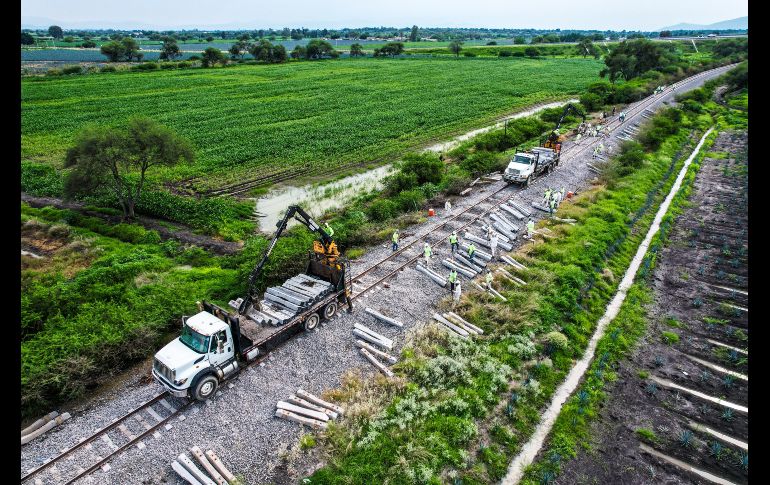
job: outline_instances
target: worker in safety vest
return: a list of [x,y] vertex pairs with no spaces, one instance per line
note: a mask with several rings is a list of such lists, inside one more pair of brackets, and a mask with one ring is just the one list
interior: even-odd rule
[[531,239],[533,237],[534,231],[534,227],[535,225],[531,217],[528,221],[526,226],[527,230],[527,237]]
[[491,270],[487,270],[486,277],[485,275],[485,280],[486,284],[489,289],[492,289],[492,286],[493,276],[491,272]]
[[553,214],[556,208],[556,202],[554,198],[551,198],[549,205],[550,215],[553,216]]
[[447,217],[451,215],[452,206],[449,200],[448,199],[445,203],[445,210],[446,214],[445,214]]
[[541,205],[546,205],[550,199],[552,191],[552,190],[549,186],[545,191],[543,201]]
[[449,237],[449,241],[451,246],[451,251],[453,255],[456,250],[459,250],[459,246],[458,237],[455,230],[451,233]]
[[332,227],[330,226],[328,222],[326,222],[324,228],[329,237],[333,237],[334,233],[334,231]]
[[450,284],[450,291],[454,293],[455,286],[457,282],[458,276],[458,275],[455,269],[451,269],[450,273],[449,274],[448,280]]
[[392,237],[392,251],[395,252],[398,248],[399,237],[399,233],[397,229],[393,234]]
[[425,256],[426,267],[430,267],[430,262],[432,254],[432,250],[431,247],[428,242],[425,242],[424,247],[424,258]]
[[498,237],[496,233],[493,233],[490,238],[490,245],[492,257],[495,258],[496,256],[496,251],[498,244]]
[[469,245],[467,250],[468,252],[469,257],[472,263],[474,260],[474,255],[475,257],[476,248],[472,241]]

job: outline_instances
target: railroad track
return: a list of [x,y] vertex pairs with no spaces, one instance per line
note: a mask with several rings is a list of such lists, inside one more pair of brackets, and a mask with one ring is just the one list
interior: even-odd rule
[[[69,448],[62,449],[58,455],[43,462],[40,466],[28,470],[21,478],[21,483],[69,485],[89,475],[98,469],[109,470],[109,460],[133,446],[144,448],[142,440],[151,434],[159,439],[159,428],[170,429],[170,420],[190,407],[195,402],[185,398],[172,397],[168,392],[163,392],[115,420]],[[422,257],[422,248],[418,243],[429,238],[432,247],[447,239],[453,230],[459,232],[471,226],[504,203],[512,200],[525,189],[515,186],[505,185],[450,218],[424,232],[392,254],[352,277],[354,289],[351,299],[357,299]],[[626,123],[620,123],[617,118],[608,124],[611,133],[623,126],[635,126],[630,123],[668,92],[664,92],[644,99],[628,107]],[[574,159],[599,142],[602,138],[597,138],[583,145],[571,145],[562,150],[561,158]],[[674,84],[673,88],[710,74],[715,70],[701,73]],[[268,354],[264,354],[250,363],[243,366],[244,370],[264,360]],[[87,468],[67,462],[72,461],[94,463]],[[525,201],[518,200],[519,205],[533,211]],[[97,452],[97,447],[107,454],[102,456]],[[732,65],[717,69],[728,70]],[[245,182],[242,189],[252,182]],[[236,380],[241,372],[230,380]],[[357,285],[360,291],[354,291]]]

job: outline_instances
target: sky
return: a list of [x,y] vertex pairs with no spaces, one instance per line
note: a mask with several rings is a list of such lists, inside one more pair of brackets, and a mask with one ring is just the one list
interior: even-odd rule
[[60,0],[21,0],[22,23],[44,26],[55,20],[63,28],[82,28],[86,27],[167,29],[180,28],[222,28],[243,29],[296,27],[337,29],[345,27],[390,26],[463,27],[628,30],[651,31],[682,22],[700,24],[707,24],[748,15],[748,0],[502,0],[382,0],[378,1],[322,0],[227,0],[221,3],[203,0]]

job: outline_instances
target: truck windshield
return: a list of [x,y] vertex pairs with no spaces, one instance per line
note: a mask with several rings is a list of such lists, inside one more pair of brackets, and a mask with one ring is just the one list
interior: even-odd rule
[[517,155],[514,158],[514,162],[528,165],[532,163],[533,162],[531,158]]
[[182,331],[180,338],[180,341],[193,350],[198,353],[205,354],[208,350],[210,337],[201,334],[191,329],[188,325],[184,325]]

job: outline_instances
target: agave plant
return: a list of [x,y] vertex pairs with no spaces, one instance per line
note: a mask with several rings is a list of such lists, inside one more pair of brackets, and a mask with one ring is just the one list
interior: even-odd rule
[[720,280],[724,279],[724,278],[726,275],[726,273],[722,270],[718,270],[716,276],[717,279]]
[[611,334],[610,336],[613,341],[616,341],[620,334],[620,329],[618,328],[616,328]]
[[699,298],[695,298],[692,303],[693,307],[698,308],[699,308],[703,305],[703,301]]
[[560,462],[562,457],[559,453],[554,451],[555,452],[552,452],[549,458],[549,461],[557,466]]
[[547,470],[542,473],[540,481],[541,485],[546,485],[551,484],[555,479],[555,473],[549,470]]
[[656,367],[659,367],[665,364],[665,360],[659,355],[658,354],[655,358],[654,363]]
[[580,390],[577,395],[579,401],[581,405],[586,405],[589,399],[589,393],[585,390]]
[[727,421],[732,421],[733,417],[733,410],[730,408],[725,408],[722,413],[721,418]]
[[745,451],[741,450],[738,455],[737,464],[746,472],[748,472],[748,453]]
[[679,441],[680,445],[686,448],[690,448],[693,446],[692,441],[693,433],[689,430],[682,430],[679,435]]
[[735,377],[732,375],[727,374],[723,379],[722,382],[723,386],[727,389],[731,389],[734,383]]
[[705,267],[704,265],[700,265],[698,268],[697,273],[702,276],[705,274]]
[[700,380],[703,382],[705,382],[711,378],[712,377],[711,373],[707,370],[703,370],[700,376]]
[[728,357],[730,361],[734,363],[738,361],[739,359],[738,351],[734,349],[730,349],[728,353]]
[[652,395],[653,396],[655,396],[658,390],[657,386],[655,382],[651,382],[647,384],[646,388],[646,392]]
[[707,404],[702,404],[699,408],[701,414],[705,415],[704,416],[709,414],[711,409],[710,408]]
[[724,449],[722,445],[718,442],[717,441],[713,441],[710,446],[709,449],[709,454],[715,457],[715,459],[720,460],[724,451]]

